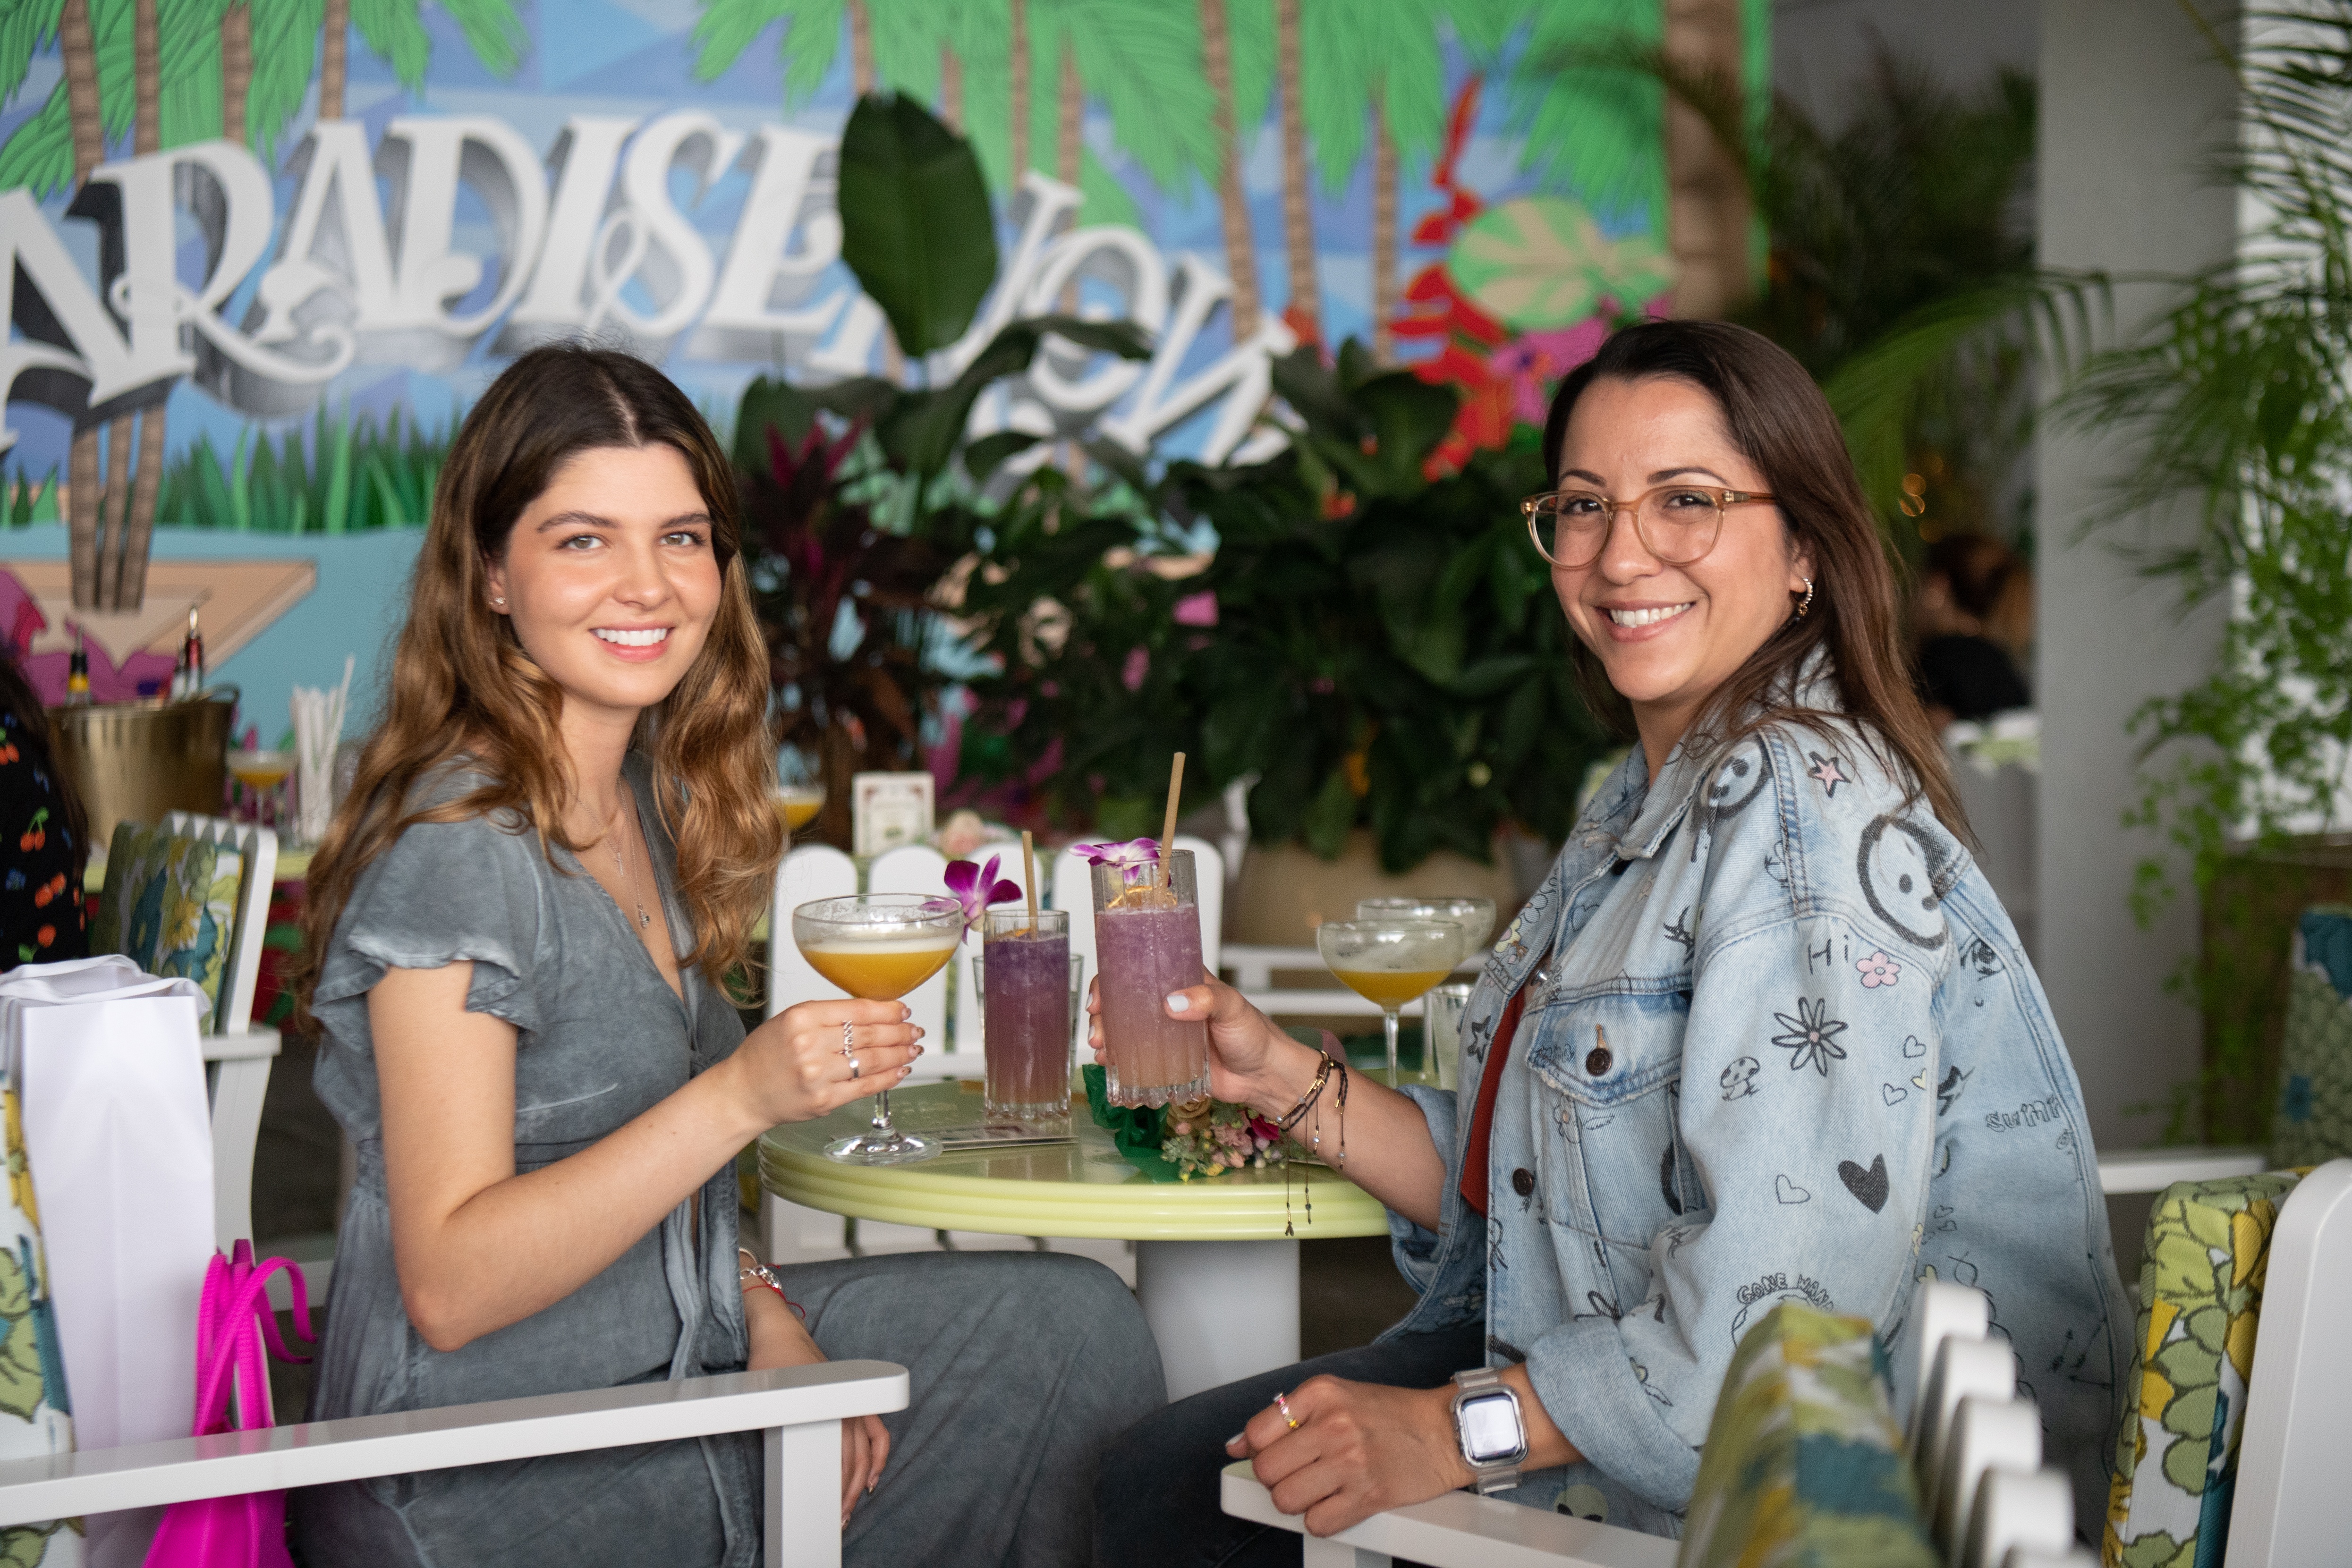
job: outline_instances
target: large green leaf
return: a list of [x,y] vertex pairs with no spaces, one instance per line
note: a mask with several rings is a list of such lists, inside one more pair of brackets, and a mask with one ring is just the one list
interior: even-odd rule
[[843,258],[888,319],[903,352],[927,354],[953,343],[965,333],[995,277],[998,260],[993,218],[981,170],[970,146],[909,97],[868,95],[852,111],[841,143],[838,204],[843,232]]
[[902,394],[877,419],[877,434],[888,456],[900,466],[926,477],[945,470],[979,396],[993,382],[1026,371],[1047,335],[1082,347],[1130,359],[1148,358],[1150,345],[1140,330],[1130,322],[1095,322],[1056,315],[1013,322],[998,332],[950,386],[937,392]]
[[1562,196],[1538,195],[1505,203],[1480,214],[1458,235],[1445,265],[1477,306],[1517,331],[1538,331],[1567,328],[1591,317],[1605,298],[1622,310],[1635,309],[1671,286],[1674,276],[1672,259],[1654,239],[1638,233],[1610,240],[1585,207]]

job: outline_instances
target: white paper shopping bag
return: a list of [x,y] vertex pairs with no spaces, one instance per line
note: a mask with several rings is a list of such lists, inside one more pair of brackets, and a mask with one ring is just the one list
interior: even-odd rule
[[[203,1280],[215,1249],[212,1141],[199,1036],[207,1003],[193,981],[148,976],[127,959],[114,956],[23,967],[0,977],[0,1047],[21,1098],[25,1143],[48,1257],[50,1286],[78,1447],[83,1452],[187,1436],[194,1395],[194,1343]],[[91,1568],[136,1568],[153,1527],[155,1510],[90,1517],[88,1548]]]
[[205,1270],[215,1251],[212,1143],[199,1035],[205,1004],[200,988],[187,980],[152,977],[120,957],[26,967],[0,978],[0,1043],[21,1096],[26,1146],[41,1217],[78,1447],[86,1451],[187,1436],[193,1405],[197,1308]]

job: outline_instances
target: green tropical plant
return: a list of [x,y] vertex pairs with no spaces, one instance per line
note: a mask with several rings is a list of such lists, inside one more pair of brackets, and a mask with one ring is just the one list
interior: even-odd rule
[[[967,441],[971,409],[989,386],[1026,371],[1048,337],[1096,351],[1141,359],[1149,348],[1132,326],[1047,316],[1009,323],[946,385],[910,388],[867,376],[808,389],[763,376],[746,389],[735,423],[735,459],[742,489],[747,550],[777,695],[778,741],[816,756],[829,799],[818,831],[845,840],[852,774],[863,768],[912,767],[943,681],[939,656],[957,635],[939,618],[940,582],[992,525],[980,492],[1003,461],[1038,438],[1013,432]],[[967,332],[994,269],[992,222],[982,175],[970,147],[908,97],[863,98],[845,131],[838,198],[845,258],[913,355],[945,348]]]
[[324,407],[316,411],[307,446],[300,427],[289,428],[277,443],[250,424],[242,429],[226,462],[203,434],[166,467],[157,507],[159,521],[195,528],[238,531],[336,534],[392,528],[421,528],[428,522],[432,496],[452,437],[451,427],[427,428],[404,420],[397,409],[380,423],[368,414],[331,416]]
[[[1337,855],[1354,827],[1369,826],[1387,869],[1403,871],[1442,848],[1485,860],[1505,819],[1557,840],[1572,825],[1574,781],[1605,745],[1571,685],[1565,629],[1515,504],[1543,477],[1532,430],[1433,481],[1423,465],[1453,423],[1457,394],[1401,371],[1383,371],[1352,340],[1330,368],[1304,349],[1278,365],[1276,386],[1305,423],[1290,449],[1260,465],[1213,469],[1179,462],[1157,486],[1130,470],[1129,502],[1076,513],[1057,476],[1042,476],[992,520],[992,537],[961,602],[1003,673],[974,686],[983,704],[964,732],[964,768],[978,784],[1027,786],[1065,821],[1130,815],[1161,786],[1171,747],[1194,749],[1202,795],[1250,775],[1253,837]],[[1183,528],[1212,522],[1221,543],[1204,570],[1170,581],[1152,569]]]

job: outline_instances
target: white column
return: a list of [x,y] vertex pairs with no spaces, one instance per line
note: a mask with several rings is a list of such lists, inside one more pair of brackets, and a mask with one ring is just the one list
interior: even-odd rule
[[1161,1352],[1171,1401],[1296,1362],[1299,1359],[1299,1250],[1297,1239],[1236,1241],[1141,1241],[1137,1244],[1137,1293]]
[[[2120,1147],[2154,1142],[2161,1119],[2128,1112],[2194,1077],[2200,1059],[2199,1017],[2163,988],[2198,943],[2194,899],[2178,900],[2148,931],[2136,924],[2128,904],[2135,864],[2158,846],[2151,833],[2124,828],[2119,816],[2137,796],[2137,745],[2125,724],[2147,698],[2186,689],[2209,671],[2221,626],[2218,606],[2183,617],[2172,585],[2143,579],[2110,548],[2116,539],[2153,544],[2194,526],[2189,513],[2147,519],[2147,527],[2074,542],[2076,528],[2105,501],[2106,484],[2132,460],[2127,442],[2090,440],[2045,423],[2038,452],[2037,695],[2043,716],[2039,834],[2039,971],[2081,1078],[2095,1139]],[[2194,272],[2229,256],[2235,235],[2235,197],[2207,172],[2231,135],[2230,76],[2180,6],[2137,0],[2044,0],[2037,205],[2040,258],[2043,266],[2135,274]],[[2117,335],[2128,340],[2174,294],[2165,286],[2126,283],[2115,291]],[[2223,18],[2218,36],[2234,40],[2235,25]]]

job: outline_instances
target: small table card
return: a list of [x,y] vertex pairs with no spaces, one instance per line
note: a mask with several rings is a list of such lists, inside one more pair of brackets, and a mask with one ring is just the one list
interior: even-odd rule
[[934,830],[934,780],[929,772],[861,772],[853,777],[853,848],[856,857],[873,857],[898,845],[924,841]]

